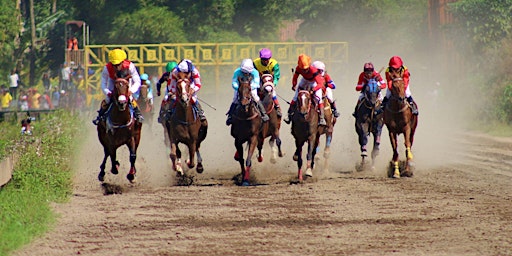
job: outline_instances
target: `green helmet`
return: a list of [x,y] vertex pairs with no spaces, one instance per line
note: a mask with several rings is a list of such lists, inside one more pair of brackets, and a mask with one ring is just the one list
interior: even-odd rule
[[166,70],[167,72],[171,72],[177,65],[178,64],[174,61],[170,61],[172,62],[168,62],[166,66]]

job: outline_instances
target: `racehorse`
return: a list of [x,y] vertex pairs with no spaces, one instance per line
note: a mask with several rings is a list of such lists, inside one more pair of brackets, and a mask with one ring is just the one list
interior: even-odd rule
[[197,165],[196,169],[197,173],[202,173],[204,170],[202,163],[202,158],[199,150],[201,142],[206,138],[208,125],[207,126],[206,120],[202,125],[198,113],[198,109],[194,107],[193,96],[193,91],[190,86],[189,74],[179,73],[176,85],[176,100],[174,110],[170,118],[165,120],[165,126],[166,126],[170,143],[170,156],[172,163],[172,167],[180,177],[185,175],[181,163],[181,156],[182,154],[179,148],[179,142],[187,145],[189,152],[189,158],[186,162],[188,168],[192,169],[195,165],[195,155],[197,155]]
[[[272,98],[274,89],[273,76],[270,74],[263,74],[262,77],[262,87],[259,91],[259,96],[266,110],[266,112],[269,117],[269,122],[264,122],[260,133],[258,137],[258,161],[261,162],[263,161],[262,150],[263,145],[266,138],[270,136],[269,143],[272,153],[270,160],[271,163],[276,163],[276,155],[283,158],[283,153],[281,149],[281,140],[279,136],[279,132],[281,125],[281,117],[278,116],[274,108],[275,106],[274,102]],[[276,148],[275,144],[277,144],[277,150]]]
[[[390,68],[390,75],[392,79],[391,95],[384,111],[384,122],[389,132],[389,136],[393,152],[393,157],[391,163],[392,167],[388,173],[388,177],[398,178],[402,175],[410,178],[413,174],[413,168],[412,163],[413,155],[411,149],[413,143],[415,130],[417,126],[418,119],[417,115],[413,115],[409,104],[406,99],[405,90],[406,90],[405,83],[402,77],[402,69],[396,70]],[[397,138],[399,134],[403,134],[406,151],[406,159],[404,171],[400,171],[398,148],[398,142]]]
[[139,96],[137,100],[137,103],[142,114],[144,118],[144,120],[148,120],[149,127],[151,127],[153,120],[153,105],[151,99],[148,98],[149,85],[145,84],[142,84],[139,90]]
[[[239,78],[238,98],[238,102],[232,115],[231,134],[235,141],[236,152],[234,158],[240,164],[242,179],[242,186],[249,186],[250,172],[252,164],[251,160],[255,149],[258,143],[258,139],[262,126],[263,121],[251,94],[251,84],[250,86],[251,78],[249,77],[243,76]],[[248,151],[244,165],[244,159],[243,144],[247,142]]]
[[331,107],[329,102],[325,96],[324,98],[324,108],[325,118],[327,125],[325,126],[318,126],[317,135],[317,139],[315,143],[315,156],[318,157],[317,153],[319,152],[320,148],[319,149],[320,136],[325,134],[325,139],[324,156],[325,160],[324,165],[324,169],[327,170],[328,168],[328,164],[330,156],[330,146],[332,141],[332,137],[335,123],[336,123],[337,119],[332,113]]
[[140,140],[142,124],[134,120],[133,111],[129,106],[130,95],[129,86],[129,82],[130,76],[121,74],[117,74],[117,79],[115,80],[114,87],[111,98],[112,102],[107,112],[107,116],[106,120],[102,120],[97,126],[98,136],[101,143],[104,149],[104,156],[97,179],[103,182],[105,174],[105,166],[107,158],[110,157],[111,161],[111,172],[117,175],[120,164],[117,160],[116,155],[116,151],[120,146],[125,145],[128,147],[130,154],[130,162],[131,166],[127,178],[130,182],[134,181],[136,173],[135,163],[137,155],[137,150]]
[[292,134],[295,139],[296,149],[292,160],[297,161],[299,183],[303,181],[303,177],[302,166],[303,162],[302,155],[302,149],[304,144],[308,141],[308,148],[306,156],[307,162],[306,170],[304,174],[309,177],[313,177],[312,170],[314,167],[314,159],[319,138],[318,131],[318,124],[319,116],[316,110],[315,104],[313,102],[311,92],[307,90],[300,90],[297,97],[296,108],[292,117]]
[[356,112],[355,129],[358,136],[358,141],[360,146],[361,156],[361,162],[357,170],[364,170],[366,166],[367,148],[368,138],[372,133],[373,137],[373,146],[371,154],[372,163],[372,167],[374,166],[376,157],[379,153],[380,143],[382,128],[384,124],[382,115],[375,115],[375,112],[381,103],[379,99],[380,87],[378,83],[375,79],[370,79],[368,84],[364,86],[363,91],[364,96],[361,101]]

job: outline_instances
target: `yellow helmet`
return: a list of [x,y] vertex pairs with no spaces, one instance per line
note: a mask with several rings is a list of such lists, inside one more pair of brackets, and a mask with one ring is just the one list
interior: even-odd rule
[[126,52],[120,49],[114,49],[110,51],[108,56],[109,60],[113,65],[117,65],[119,64],[127,58]]

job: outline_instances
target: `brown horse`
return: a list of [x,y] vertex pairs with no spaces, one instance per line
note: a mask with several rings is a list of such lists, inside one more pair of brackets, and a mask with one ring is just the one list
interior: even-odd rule
[[186,162],[188,168],[192,169],[195,165],[195,156],[197,153],[197,165],[196,169],[197,173],[202,173],[204,170],[202,163],[202,158],[199,150],[201,142],[206,138],[208,125],[207,125],[206,121],[202,123],[199,118],[198,111],[194,106],[193,97],[193,91],[190,86],[190,78],[185,74],[179,73],[176,85],[176,99],[174,111],[170,117],[164,121],[170,142],[170,156],[172,163],[173,170],[175,170],[179,176],[185,176],[181,163],[181,152],[178,146],[180,142],[188,146],[189,159]]
[[139,90],[139,96],[137,100],[137,103],[142,114],[144,118],[144,120],[147,120],[147,125],[148,123],[150,128],[151,127],[153,120],[153,106],[152,99],[148,98],[149,86],[151,85],[143,84],[142,84]]
[[[399,178],[401,175],[409,177],[413,175],[413,170],[412,163],[413,155],[411,149],[413,143],[415,130],[417,126],[418,119],[417,115],[413,115],[410,106],[406,99],[405,90],[406,90],[405,83],[402,77],[402,70],[398,70],[390,69],[390,73],[392,80],[391,95],[384,111],[384,122],[389,132],[389,136],[391,144],[393,150],[392,167],[388,173],[388,177]],[[399,155],[397,148],[398,139],[397,138],[399,134],[404,134],[404,142],[406,150],[405,154],[407,159],[405,165],[405,170],[401,171],[400,172]]]
[[136,172],[135,163],[137,155],[137,150],[140,140],[142,124],[136,121],[129,106],[130,95],[129,86],[129,76],[122,77],[115,80],[114,90],[111,98],[113,102],[107,112],[107,116],[106,120],[102,120],[97,126],[98,136],[101,143],[104,149],[104,157],[99,171],[98,179],[103,182],[105,174],[105,166],[107,158],[110,157],[111,161],[111,173],[118,174],[119,163],[116,158],[116,151],[120,146],[125,145],[128,147],[130,154],[130,162],[131,166],[127,178],[130,182],[134,181]]
[[331,107],[328,100],[325,96],[323,100],[324,102],[324,108],[325,118],[327,125],[325,126],[318,126],[317,133],[317,137],[315,145],[315,155],[318,159],[319,156],[316,154],[320,152],[319,144],[321,135],[325,135],[325,142],[324,153],[323,155],[325,159],[324,165],[324,169],[327,170],[328,168],[328,163],[330,156],[330,147],[332,140],[334,127],[336,123],[337,119],[332,113]]
[[[252,164],[251,160],[255,149],[258,143],[258,137],[260,133],[263,121],[251,94],[251,78],[244,76],[239,78],[238,99],[238,103],[233,113],[232,117],[231,134],[235,141],[236,152],[234,158],[240,164],[242,179],[242,186],[249,186],[250,172]],[[244,166],[243,149],[243,144],[247,142],[248,150],[246,161]]]
[[[281,149],[281,140],[279,136],[279,132],[281,125],[281,117],[278,116],[274,108],[275,106],[274,102],[272,98],[274,89],[273,76],[269,74],[263,74],[262,77],[262,86],[258,93],[261,100],[266,110],[266,112],[269,117],[269,121],[264,123],[260,133],[258,137],[258,161],[261,162],[263,161],[262,150],[263,145],[266,138],[270,137],[269,143],[272,153],[270,160],[271,163],[276,163],[276,155],[283,158],[283,153]],[[275,144],[277,145],[277,150]]]
[[297,97],[296,108],[292,117],[292,134],[295,139],[296,149],[292,160],[297,161],[299,183],[303,181],[303,177],[302,166],[303,162],[302,155],[302,149],[304,144],[308,141],[308,148],[306,156],[307,160],[307,167],[304,174],[309,177],[313,177],[312,170],[314,167],[314,160],[319,137],[318,132],[319,127],[318,123],[319,117],[312,97],[314,97],[310,91],[306,90],[300,90]]

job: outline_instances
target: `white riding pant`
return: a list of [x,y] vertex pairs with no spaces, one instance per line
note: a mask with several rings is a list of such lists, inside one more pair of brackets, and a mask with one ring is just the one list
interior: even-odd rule
[[[298,94],[300,90],[309,90],[315,88],[317,84],[316,81],[309,81],[303,78],[302,78],[298,84],[296,90],[295,89],[295,94],[293,98],[293,101],[296,102],[297,100]],[[320,89],[316,91],[315,92],[315,99],[317,103],[321,102],[321,100],[323,96],[322,90]]]

